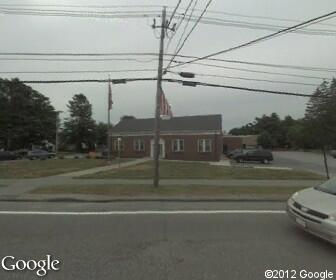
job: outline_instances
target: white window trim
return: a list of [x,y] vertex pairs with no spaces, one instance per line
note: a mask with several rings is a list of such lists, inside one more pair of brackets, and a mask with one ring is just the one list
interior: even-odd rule
[[[172,151],[175,152],[184,152],[185,143],[184,139],[173,139],[172,142]],[[181,149],[180,141],[184,142],[183,143],[183,149]],[[174,149],[174,145],[176,141],[177,145],[177,150]]]
[[123,140],[119,141],[117,140],[119,139],[115,139],[113,145],[114,151],[118,152],[120,151],[124,151],[124,144]]
[[[208,139],[199,139],[198,142],[198,152],[201,153],[211,153],[212,151],[212,139],[206,138]],[[210,147],[209,151],[206,151],[206,142],[209,141],[209,147]],[[202,148],[200,150],[200,144]]]
[[[134,151],[139,152],[144,152],[145,150],[145,141],[143,139],[139,138],[138,139],[134,139],[133,146]],[[142,147],[144,148],[141,148]]]

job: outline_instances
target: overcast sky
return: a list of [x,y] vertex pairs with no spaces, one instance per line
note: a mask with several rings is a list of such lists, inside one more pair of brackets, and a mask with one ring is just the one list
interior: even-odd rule
[[[0,25],[1,39],[0,52],[99,52],[158,52],[159,42],[150,26],[152,19],[109,19],[8,15],[0,14]],[[237,91],[220,88],[198,87],[188,87],[177,84],[164,83],[163,88],[176,116],[219,113],[223,115],[223,129],[227,130],[251,122],[256,116],[276,112],[282,117],[288,114],[296,118],[303,116],[307,99],[298,97],[277,96]],[[336,43],[335,36],[306,35],[294,33],[284,35],[255,45],[218,56],[220,58],[266,63],[335,68],[336,56]],[[335,0],[213,0],[208,11],[220,11],[245,15],[274,17],[303,21],[336,10]],[[200,56],[229,48],[267,34],[273,31],[247,29],[203,24],[199,24],[186,43],[180,54]],[[139,118],[153,117],[156,81],[130,83],[113,86],[113,101],[112,122],[116,123],[122,115],[133,115]],[[1,61],[0,71],[10,71],[117,70],[128,69],[157,68],[157,61],[145,62],[148,57],[139,57],[143,62],[125,61],[54,62],[50,61]],[[93,106],[94,118],[98,121],[107,121],[107,84],[80,84],[32,85],[34,89],[49,97],[56,109],[66,111],[66,105],[73,95],[79,93],[85,94]],[[245,72],[229,69],[222,69],[196,65],[190,65],[179,70],[208,74],[224,75],[238,77],[319,84],[322,80]],[[149,4],[174,6],[178,0],[154,1],[62,0],[0,0],[0,4],[14,4],[134,5]],[[229,85],[305,93],[311,94],[316,86],[281,84],[199,76],[194,80]],[[0,74],[4,78],[18,77],[23,80],[77,79],[107,78],[108,74]],[[331,78],[334,73],[281,69],[242,65],[230,63],[220,63],[224,66],[275,72],[315,76]],[[269,19],[250,18],[209,13],[204,16],[220,18],[227,20],[290,26],[296,22],[277,21]],[[146,77],[155,77],[155,72],[111,73],[111,78]],[[314,25],[309,28],[336,30],[336,19],[334,18],[323,23],[335,25]],[[172,41],[169,53],[173,52],[183,30],[183,25]],[[197,9],[203,9],[208,0],[198,0]],[[183,11],[190,0],[182,0],[179,12]],[[57,9],[52,7],[40,7],[40,9]],[[177,77],[169,73],[168,77]],[[85,11],[89,8],[76,9]],[[58,9],[75,9],[62,7]],[[145,8],[133,8],[139,10]]]

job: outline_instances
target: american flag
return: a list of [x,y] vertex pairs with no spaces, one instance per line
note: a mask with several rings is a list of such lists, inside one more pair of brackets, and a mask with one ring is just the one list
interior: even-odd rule
[[170,104],[168,102],[163,91],[164,90],[161,90],[161,94],[160,107],[160,116],[166,116],[173,117],[173,116]]
[[112,98],[112,94],[111,83],[109,79],[108,86],[108,110],[111,110],[112,108],[113,103]]

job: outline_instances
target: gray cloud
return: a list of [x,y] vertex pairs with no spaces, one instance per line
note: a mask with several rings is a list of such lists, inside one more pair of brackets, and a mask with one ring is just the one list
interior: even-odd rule
[[[2,37],[0,52],[157,52],[159,44],[150,27],[151,19],[101,19],[0,15],[0,30]],[[185,115],[215,113],[223,113],[223,128],[227,130],[235,126],[244,124],[265,113],[277,112],[282,116],[289,114],[295,117],[303,116],[307,99],[296,97],[270,96],[261,94],[203,87],[192,88],[174,84],[164,84],[165,92],[171,104],[175,115]],[[292,34],[288,34],[256,45],[220,56],[222,58],[281,64],[287,64],[309,66],[334,67],[336,42],[334,37]],[[214,0],[210,9],[220,11],[253,15],[304,20],[332,11],[336,8],[334,0],[280,0],[256,0],[252,1],[240,0],[221,1]],[[236,28],[201,24],[191,36],[181,54],[200,56],[230,47],[269,33],[271,31],[240,29]],[[122,114],[132,114],[138,117],[152,117],[154,112],[155,82],[140,82],[113,86],[114,106],[112,113],[112,122],[117,122]],[[34,85],[33,87],[50,98],[54,106],[59,110],[66,110],[66,104],[73,94],[84,93],[93,104],[95,120],[106,121],[107,84],[62,84],[60,85]],[[108,70],[156,68],[158,62],[144,63],[122,61],[86,62],[71,62],[1,61],[0,71],[95,70]],[[205,77],[197,77],[197,80],[230,85],[309,93],[314,90],[314,86],[288,85]],[[275,79],[285,81],[320,83],[316,80],[251,73],[225,69],[217,69],[195,65],[191,65],[182,69],[197,72],[262,79]],[[89,78],[107,78],[107,74],[22,74],[18,75],[2,75],[3,79],[17,76],[22,80]],[[92,4],[91,1],[2,1],[2,3],[71,4]],[[112,1],[117,5],[161,4],[175,5],[176,1]],[[111,78],[134,77],[152,77],[156,73],[147,73],[112,73]],[[239,65],[244,68],[301,74],[306,72],[300,71],[245,66]],[[254,19],[240,19],[240,20],[284,25],[289,23]],[[311,74],[331,78],[331,73],[307,72]],[[99,5],[111,5],[111,1],[100,0],[93,3]],[[172,52],[181,33],[177,33],[171,45]],[[220,15],[226,19],[236,20],[240,18]],[[199,8],[204,7],[207,1],[199,1]],[[336,24],[335,18],[327,22]],[[329,28],[317,25],[313,28]],[[190,1],[183,0],[184,6]],[[239,67],[228,63],[227,66]]]

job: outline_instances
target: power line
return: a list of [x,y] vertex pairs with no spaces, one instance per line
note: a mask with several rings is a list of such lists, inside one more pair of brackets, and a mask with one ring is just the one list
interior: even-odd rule
[[[297,70],[309,71],[326,72],[336,72],[336,68],[317,67],[307,66],[290,65],[282,64],[263,63],[247,61],[237,60],[224,59],[216,58],[208,58],[204,60],[206,60],[220,62],[232,63],[237,64],[244,64],[248,65],[266,67],[277,68],[281,68]],[[184,58],[195,59],[200,57],[195,56],[185,55],[177,55],[177,57]],[[210,65],[205,65],[208,66],[212,66]],[[199,64],[202,65],[204,64]]]
[[[103,58],[99,59],[95,58],[93,59],[87,58],[83,59],[83,58],[78,59],[66,58],[9,58],[5,57],[7,58],[0,58],[0,61],[52,61],[61,62],[59,61],[66,62],[83,62],[102,61],[129,61],[141,63],[149,63],[155,61],[157,61],[157,58],[148,59],[144,60],[143,59],[127,58]],[[164,60],[169,61],[169,58]]]
[[[225,88],[229,89],[245,91],[262,93],[289,96],[307,97],[312,98],[329,98],[326,96],[316,96],[309,94],[298,93],[283,91],[279,91],[260,89],[244,87],[240,87],[227,85],[216,84],[203,82],[188,82],[191,83],[195,86],[203,86],[221,88]],[[165,79],[162,81],[177,83],[183,84],[187,81],[175,79]]]
[[0,6],[13,7],[55,7],[74,8],[96,8],[100,9],[121,8],[162,8],[162,5],[74,5],[54,4],[1,4]]
[[[266,30],[277,31],[280,29],[283,29],[287,27],[285,26],[264,23],[250,22],[224,19],[211,17],[203,17],[200,22],[200,23],[213,25],[224,26],[243,28],[254,29]],[[311,29],[294,30],[293,33],[297,33],[311,35],[329,35],[327,36],[335,35],[335,30],[327,29],[313,29],[309,28]],[[191,21],[197,21],[197,17],[195,16],[191,18]],[[176,16],[181,18],[181,15]]]
[[115,18],[121,19],[119,18],[140,18],[157,17],[160,15],[156,12],[152,12],[135,14],[130,13],[120,14],[114,14],[94,12],[85,12],[87,13],[79,12],[74,13],[54,12],[49,12],[47,13],[35,11],[36,12],[22,11],[14,11],[2,9],[0,7],[0,13],[10,15],[18,15],[39,16],[56,16],[86,18],[106,18],[110,19]]
[[[0,5],[0,12],[6,14],[29,15],[59,16],[82,17],[118,18],[131,18],[155,16],[154,13],[159,17],[159,11],[155,10],[146,11],[148,13],[143,15],[144,11],[107,11],[92,11],[49,9],[27,9],[13,8],[13,6],[8,6]],[[199,22],[201,23],[237,27],[268,30],[277,30],[285,27],[280,26],[265,24],[253,23],[237,21],[224,20],[219,18],[205,17]],[[300,33],[315,35],[325,35],[332,36],[336,33],[332,30],[328,30],[317,29],[313,30],[308,30],[292,31]],[[209,11],[209,13],[221,14],[239,16],[248,18],[273,19],[268,17],[251,16],[238,14],[215,11]],[[159,7],[161,6],[149,5],[141,5],[137,6],[110,6],[116,8],[129,7],[127,8],[144,7]],[[275,19],[272,20],[278,20],[294,22],[298,22],[297,20]],[[197,18],[192,18],[191,21],[197,21]],[[176,12],[174,8],[172,15],[175,15]],[[329,24],[328,26],[336,26],[336,25]],[[68,5],[70,6],[79,7],[75,5]],[[133,13],[143,13],[137,15]],[[183,13],[178,16],[183,17]],[[50,5],[54,7],[58,5]],[[123,14],[118,16],[115,14]],[[60,5],[61,8],[64,5]]]
[[179,23],[178,23],[174,33],[173,36],[170,37],[166,47],[165,54],[168,51],[169,47],[174,36],[177,32],[182,24],[190,8],[192,3],[193,3],[193,0],[190,0],[189,5],[187,7],[180,20]]
[[83,14],[92,14],[90,13],[97,14],[103,14],[107,15],[120,14],[131,14],[136,13],[153,12],[158,13],[161,11],[157,10],[151,10],[147,11],[141,10],[131,10],[103,11],[95,11],[97,10],[91,11],[73,10],[53,9],[29,9],[23,8],[25,9],[11,8],[5,8],[0,5],[0,9],[4,11],[15,12],[35,12],[44,13],[42,12],[51,13],[56,13]]
[[168,64],[168,66],[164,69],[167,70],[169,68],[174,59],[179,53],[181,51],[185,44],[188,39],[197,26],[201,19],[204,15],[206,12],[212,1],[213,0],[209,0],[206,5],[202,13],[201,14],[198,18],[198,19],[193,26],[187,35],[178,49],[175,53],[171,60]]
[[154,53],[134,52],[118,52],[98,53],[83,53],[63,52],[40,52],[42,53],[36,52],[0,52],[0,56],[4,56],[8,55],[13,56],[121,56],[119,55],[128,56],[133,56],[144,55],[142,56],[149,55],[158,55]]
[[[277,80],[259,79],[255,79],[242,77],[232,76],[223,75],[209,74],[195,72],[191,72],[197,76],[211,77],[220,78],[234,79],[241,80],[249,81],[266,82],[278,84],[290,84],[297,85],[314,86],[318,87],[318,84],[306,83],[297,82],[283,81]],[[180,75],[180,73],[178,72],[168,71],[168,72],[176,75]]]
[[178,2],[169,20],[167,26],[169,27],[175,15],[175,14],[177,11],[180,5],[182,0],[178,0]]
[[[17,15],[56,16],[81,17],[92,18],[111,18],[109,19],[118,18],[144,18],[159,16],[159,11],[148,11],[144,13],[144,11],[116,11],[110,12],[95,11],[61,10],[22,9],[6,8],[0,8],[0,13]],[[198,22],[200,23],[216,25],[244,28],[256,29],[276,31],[280,28],[284,28],[286,27],[273,25],[236,21],[224,20],[219,18],[205,17]],[[322,29],[311,29],[307,30],[303,30],[293,31],[293,33],[302,33],[302,34],[334,36],[336,32],[334,30]],[[195,22],[199,19],[195,16],[194,18],[190,18],[190,20]],[[177,17],[183,18],[185,15],[181,14]]]
[[158,78],[127,78],[123,79],[82,79],[62,80],[26,80],[22,81],[23,83],[30,84],[52,84],[71,83],[106,83],[110,81],[113,83],[123,83],[139,81],[154,81]]
[[[192,64],[197,65],[205,66],[209,67],[225,69],[229,69],[234,70],[247,72],[265,74],[278,75],[282,76],[295,77],[312,79],[327,80],[332,80],[329,78],[318,76],[303,75],[297,74],[287,73],[273,72],[265,71],[255,70],[244,68],[235,67],[231,67],[219,65],[210,64],[199,62],[195,62]],[[177,61],[173,61],[177,63],[181,63],[183,62]]]
[[[187,21],[184,27],[184,29],[182,33],[175,49],[174,53],[176,53],[179,46],[185,34],[191,18],[198,1],[199,0],[195,0],[195,2]],[[182,16],[181,20],[181,24],[182,24],[182,20],[185,18],[186,14],[186,13]],[[190,1],[190,5],[191,5],[193,1]],[[167,43],[170,44],[170,41]],[[168,48],[167,49],[168,51]]]
[[[145,53],[141,52],[137,53],[122,52],[114,53],[76,53],[44,52],[39,53],[25,52],[0,52],[0,60],[19,60],[28,61],[32,60],[43,61],[74,61],[78,62],[83,61],[94,61],[125,60],[136,61],[142,63],[150,62],[157,60],[157,58],[149,59],[148,60],[127,58],[116,58],[82,59],[46,58],[47,59],[37,58],[33,57],[40,56],[49,56],[54,57],[65,56],[63,57],[72,56],[78,57],[85,56],[91,57],[114,56],[157,56],[157,53]],[[238,64],[244,64],[249,65],[276,68],[281,68],[288,69],[309,71],[326,72],[336,72],[336,68],[316,67],[309,66],[289,65],[281,64],[263,63],[247,61],[238,60],[234,60],[215,58],[208,58],[204,60],[206,60],[218,62],[222,62]],[[197,59],[201,57],[186,55],[181,55],[179,54],[175,57],[193,59]],[[4,58],[1,56],[31,56],[34,58]],[[198,64],[201,65],[213,67],[221,67],[223,66],[208,64]],[[165,56],[173,56],[176,54],[165,54]],[[184,63],[181,61],[174,61],[178,63]],[[318,77],[319,79],[323,79],[323,77]],[[166,59],[166,61],[170,61],[170,59]]]
[[[271,94],[281,95],[288,96],[306,97],[313,98],[329,98],[326,96],[316,96],[309,94],[298,93],[283,91],[278,91],[262,89],[251,88],[217,84],[202,82],[191,82],[196,86],[203,86],[220,88],[224,88],[236,90],[253,92]],[[92,83],[90,82],[99,83],[106,83],[110,81],[113,83],[123,83],[141,81],[154,81],[158,78],[127,78],[125,79],[92,79],[70,80],[32,80],[22,81],[23,83],[30,84],[49,84],[72,83]],[[176,79],[163,79],[164,82],[167,82],[183,84],[187,81]]]
[[[104,9],[127,8],[162,8],[162,5],[76,5],[54,4],[11,4],[1,4],[0,7],[50,7],[73,8],[87,8]],[[287,22],[302,22],[299,20],[282,18],[265,16],[251,15],[242,14],[238,13],[233,13],[221,11],[208,10],[207,13],[211,14],[226,15],[237,17],[250,18],[266,20],[280,21]],[[336,26],[335,24],[325,24],[321,23],[320,25],[331,26]],[[167,8],[173,9],[173,6],[167,6]],[[195,11],[203,11],[200,9],[195,9]]]
[[149,72],[156,71],[156,69],[126,69],[122,70],[80,70],[56,71],[0,71],[0,74],[62,74],[81,73],[118,73],[137,72]]
[[196,59],[185,62],[172,66],[171,68],[184,65],[187,64],[194,63],[194,62],[222,54],[252,45],[262,41],[268,40],[275,37],[285,34],[301,27],[313,24],[317,21],[325,20],[328,19],[336,14],[336,10],[332,12],[324,15],[308,20],[296,25],[280,30],[276,32],[253,40],[239,45],[234,47],[229,48],[224,50],[213,53]]
[[[295,22],[299,23],[303,20],[289,19],[274,17],[265,16],[249,15],[237,13],[233,13],[221,11],[208,10],[208,13],[211,14],[227,15],[236,17],[249,18],[257,19],[278,21],[287,22]],[[321,23],[318,25],[330,26],[335,27],[336,25],[334,24],[329,24]]]

